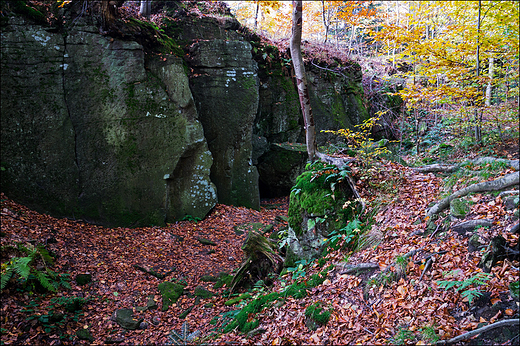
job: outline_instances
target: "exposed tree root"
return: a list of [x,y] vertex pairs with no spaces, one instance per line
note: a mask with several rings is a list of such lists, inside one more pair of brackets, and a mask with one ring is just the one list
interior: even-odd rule
[[491,181],[484,182],[472,185],[457,191],[451,195],[443,199],[437,203],[431,208],[427,211],[426,217],[430,217],[439,213],[445,209],[449,207],[451,201],[455,199],[466,195],[470,193],[482,192],[489,191],[495,191],[510,187],[519,184],[519,172],[515,172],[504,176],[502,178]]
[[[424,173],[435,172],[451,173],[456,171],[460,169],[465,163],[461,163],[456,165],[436,164],[428,165],[414,168],[415,171]],[[490,157],[482,157],[475,159],[469,161],[475,165],[479,165],[494,162],[502,162],[507,164],[517,171],[519,170],[519,160],[513,160],[501,159]]]
[[493,323],[489,325],[470,331],[448,340],[442,340],[437,342],[436,345],[446,345],[455,343],[472,337],[476,335],[496,328],[507,326],[512,326],[520,324],[520,319],[508,319]]

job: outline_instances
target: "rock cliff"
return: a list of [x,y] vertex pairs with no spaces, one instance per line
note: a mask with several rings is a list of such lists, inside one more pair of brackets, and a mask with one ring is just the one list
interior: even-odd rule
[[[305,152],[280,143],[302,141],[303,133],[298,98],[291,76],[289,63],[274,59],[275,47],[262,44],[259,39],[239,31],[241,25],[232,17],[221,18],[181,16],[164,27],[164,33],[180,44],[186,54],[151,54],[146,40],[130,34],[129,25],[143,25],[137,21],[119,25],[124,35],[100,34],[99,25],[92,17],[80,18],[68,31],[60,31],[15,15],[1,23],[1,143],[2,151],[1,174],[2,190],[11,197],[41,211],[113,226],[131,226],[166,223],[189,216],[203,218],[217,202],[259,209],[261,191],[264,196],[287,194],[305,163]],[[349,127],[367,118],[360,81],[360,71],[353,68],[349,73],[333,74],[309,65],[313,108],[318,130]],[[333,139],[319,133],[320,145]],[[280,161],[289,163],[281,168]]]

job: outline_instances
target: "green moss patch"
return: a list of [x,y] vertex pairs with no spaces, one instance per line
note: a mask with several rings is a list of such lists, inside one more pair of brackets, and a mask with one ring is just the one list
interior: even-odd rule
[[322,303],[318,302],[319,303],[312,304],[307,307],[305,311],[305,315],[310,323],[306,323],[310,330],[316,330],[320,326],[325,326],[330,319],[331,311],[329,310],[325,310]]
[[347,198],[343,184],[341,172],[334,166],[328,166],[320,162],[318,162],[309,167],[310,169],[302,174],[297,179],[296,184],[291,191],[289,208],[288,212],[289,222],[289,226],[294,230],[297,235],[301,235],[303,231],[302,225],[304,212],[309,215],[318,216],[323,216],[334,215],[336,217],[328,220],[330,229],[340,229],[346,226],[347,222],[352,215],[352,210],[348,208],[343,209],[343,205]]
[[176,303],[179,298],[184,294],[185,285],[179,283],[175,283],[167,281],[158,285],[158,288],[162,296],[163,305],[162,306],[162,311],[166,311],[172,304]]

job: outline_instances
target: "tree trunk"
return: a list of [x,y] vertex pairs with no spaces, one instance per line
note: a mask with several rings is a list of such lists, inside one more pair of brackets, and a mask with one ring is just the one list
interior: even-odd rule
[[489,59],[489,81],[486,88],[486,94],[485,105],[490,107],[491,103],[492,87],[492,83],[494,71],[494,59],[495,58],[491,57]]
[[140,12],[139,10],[140,15],[145,17],[148,18],[150,17],[151,13],[151,0],[141,0],[140,5]]
[[[481,24],[481,0],[479,0],[478,16],[477,27],[477,40],[476,63],[476,70],[477,82],[480,75],[480,61],[479,63],[480,55],[480,40],[479,40]],[[482,141],[481,127],[482,119],[482,113],[478,109],[478,102],[477,102],[475,111],[474,115],[475,125],[475,139],[477,143],[481,143]]]
[[323,22],[325,29],[325,37],[324,44],[327,42],[329,29],[330,22],[327,22],[326,17],[325,10],[326,12],[325,6],[325,2],[326,1],[322,0],[322,12]]
[[292,4],[293,8],[293,14],[292,35],[290,45],[291,56],[295,72],[297,87],[303,116],[305,132],[306,132],[306,143],[309,160],[313,163],[316,159],[316,155],[317,147],[315,135],[315,125],[312,113],[308,88],[304,65],[301,50],[302,22],[302,1],[293,0]]
[[108,31],[109,26],[114,22],[117,17],[117,13],[118,9],[124,2],[124,0],[102,0],[101,3],[101,12],[103,29]]
[[255,18],[254,25],[254,29],[256,32],[257,28],[258,22],[258,17],[260,6],[260,1],[258,0],[256,2],[256,5]]

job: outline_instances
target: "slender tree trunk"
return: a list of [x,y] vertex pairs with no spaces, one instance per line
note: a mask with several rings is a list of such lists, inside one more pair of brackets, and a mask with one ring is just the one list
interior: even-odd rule
[[325,6],[325,2],[326,1],[322,0],[322,12],[323,22],[325,29],[325,36],[324,45],[327,41],[328,37],[329,27],[330,23],[327,22],[326,17],[325,10],[326,12]]
[[[479,40],[481,24],[481,0],[479,0],[478,16],[477,27],[477,41],[476,64],[476,75],[478,80],[480,73],[480,40]],[[482,114],[479,110],[478,100],[477,102],[474,114],[475,126],[475,139],[477,143],[481,143],[482,141],[481,127],[482,119]]]
[[491,105],[492,87],[492,83],[494,71],[494,59],[495,58],[491,57],[489,59],[489,81],[486,88],[486,95],[485,104],[486,106],[490,106]]
[[292,29],[292,35],[290,45],[291,56],[295,72],[297,87],[303,116],[305,132],[306,132],[306,143],[309,160],[313,163],[316,159],[316,155],[317,147],[315,135],[315,126],[311,108],[310,100],[306,75],[301,52],[302,20],[302,1],[293,0],[292,3],[293,8]]
[[140,12],[139,10],[140,15],[145,17],[148,18],[150,17],[151,13],[151,0],[141,0],[140,3]]
[[256,8],[255,17],[254,28],[255,32],[257,30],[258,22],[258,17],[260,6],[260,1],[257,0],[256,3]]

